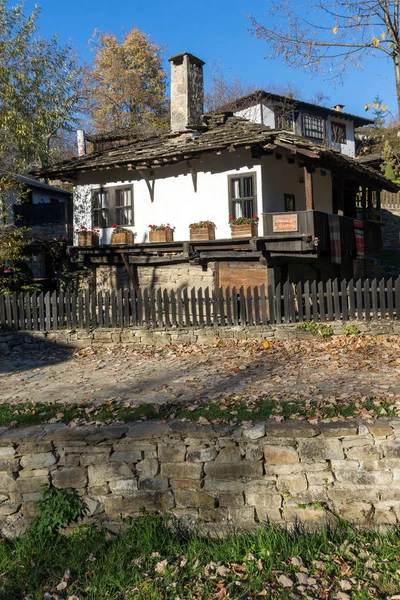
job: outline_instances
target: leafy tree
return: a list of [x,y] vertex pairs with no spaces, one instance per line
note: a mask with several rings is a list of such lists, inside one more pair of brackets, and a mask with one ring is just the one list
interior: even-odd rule
[[5,0],[0,0],[0,167],[19,173],[31,165],[46,166],[50,161],[52,143],[61,130],[72,130],[76,126],[77,114],[82,96],[82,87],[81,70],[70,45],[60,46],[56,34],[49,40],[37,37],[37,23],[38,11],[36,7],[28,16],[24,12],[23,2],[9,8]]
[[358,66],[370,55],[384,57],[390,61],[394,70],[399,116],[400,114],[400,27],[399,0],[333,0],[328,3],[324,0],[309,0],[306,11],[303,4],[299,4],[293,0],[272,0],[269,4],[269,13],[273,20],[273,26],[264,26],[252,17],[252,33],[267,43],[271,58],[281,57],[291,67],[309,69],[313,74],[334,73],[340,75],[348,71],[350,66]]
[[95,32],[93,44],[94,56],[93,67],[87,67],[85,76],[87,91],[89,116],[94,129],[98,131],[108,131],[126,127],[146,131],[167,127],[166,74],[162,67],[161,48],[152,41],[146,33],[136,28],[124,34],[121,42],[112,34]]

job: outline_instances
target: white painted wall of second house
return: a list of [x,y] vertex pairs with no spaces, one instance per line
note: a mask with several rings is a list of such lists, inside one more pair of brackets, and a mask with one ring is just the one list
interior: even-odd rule
[[242,110],[234,112],[235,116],[243,118],[255,123],[263,124],[273,129],[275,128],[275,116],[274,107],[271,105],[267,105],[263,103],[259,103]]
[[[352,120],[344,119],[340,114],[333,116],[329,114],[327,121],[327,129],[328,143],[330,147],[339,150],[341,153],[350,157],[355,157],[355,144],[354,123]],[[334,142],[332,140],[332,132],[331,123],[332,121],[345,124],[346,128],[346,143],[343,144]]]
[[[192,176],[186,163],[155,169],[154,202],[151,202],[150,196],[146,183],[136,172],[122,169],[92,172],[86,172],[80,176],[79,184],[74,191],[74,230],[83,225],[92,227],[91,206],[91,190],[101,185],[105,187],[133,183],[134,209],[134,226],[129,228],[137,233],[136,243],[148,242],[148,224],[170,223],[175,228],[174,241],[189,241],[189,224],[202,220],[210,220],[216,223],[216,237],[220,239],[231,237],[229,218],[228,175],[251,173],[256,173],[257,185],[257,206],[255,211],[260,215],[262,210],[261,166],[260,160],[252,158],[250,151],[242,149],[237,152],[205,155],[201,160],[191,161],[191,165],[197,171],[197,192],[195,192]],[[101,231],[100,244],[110,244],[112,228],[108,228]]]
[[[276,153],[262,158],[263,212],[285,212],[284,194],[295,194],[295,207],[296,211],[303,211],[306,209],[305,200],[305,193],[304,174],[303,167],[299,167],[297,160],[293,163],[288,163],[288,157],[285,153],[281,154],[282,158],[276,159]],[[318,169],[312,174],[315,210],[332,213],[332,183],[330,171]]]

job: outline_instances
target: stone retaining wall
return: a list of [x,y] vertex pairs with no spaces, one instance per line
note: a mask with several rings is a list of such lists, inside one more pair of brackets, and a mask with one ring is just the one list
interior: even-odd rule
[[285,525],[299,521],[313,527],[336,519],[336,514],[360,526],[393,525],[400,521],[400,421],[378,421],[368,424],[352,421],[315,425],[293,421],[279,423],[272,421],[239,427],[199,425],[186,421],[165,422],[153,421],[131,424],[74,427],[58,424],[19,429],[3,429],[0,433],[0,531],[7,536],[16,535],[24,530],[34,514],[40,488],[50,484],[57,488],[75,488],[85,501],[89,510],[85,522],[99,523],[113,532],[121,528],[121,517],[136,516],[144,509],[149,512],[161,511],[183,519],[188,525],[210,534],[221,534],[233,529],[249,529],[266,520]]
[[[158,328],[135,327],[123,329],[72,330],[74,331],[60,330],[47,332],[29,331],[0,331],[0,353],[6,353],[14,349],[21,350],[31,350],[43,348],[47,345],[59,345],[69,348],[79,348],[91,346],[103,346],[115,344],[154,344],[161,345],[186,343],[211,344],[218,340],[256,340],[260,341],[278,339],[308,339],[314,336],[302,329],[296,324],[281,324],[283,325],[206,327],[202,328],[191,327],[183,328],[176,327]],[[344,323],[337,321],[323,323],[331,327],[334,335],[342,334],[343,325],[354,325],[361,333],[371,335],[387,335],[400,334],[400,321],[383,320],[366,322],[362,321],[351,321]]]

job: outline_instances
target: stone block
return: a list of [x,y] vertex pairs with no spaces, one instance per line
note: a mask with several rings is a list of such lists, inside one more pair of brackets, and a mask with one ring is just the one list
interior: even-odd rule
[[243,438],[249,440],[256,440],[265,436],[265,425],[261,424],[256,424],[251,427],[252,428],[247,429],[244,429],[242,435]]
[[364,471],[360,472],[348,471],[340,471],[336,470],[335,475],[336,480],[340,483],[351,484],[355,486],[385,485],[387,485],[392,482],[393,478],[392,473],[387,471],[377,472],[372,472]]
[[[82,467],[86,467],[90,465],[103,465],[107,463],[111,460],[110,455],[110,450],[107,451],[94,453],[92,454],[84,452],[80,457],[78,455],[79,463]],[[76,453],[71,455],[67,455],[65,458],[66,463],[71,461],[72,463],[76,457]]]
[[228,510],[229,520],[233,523],[238,527],[252,525],[255,523],[255,511],[254,507],[249,506],[245,506],[240,508],[229,508]]
[[357,421],[352,420],[347,422],[325,423],[320,423],[319,428],[324,437],[345,438],[343,437],[353,436],[357,435],[358,429],[358,425]]
[[107,516],[112,518],[123,517],[140,514],[143,509],[149,511],[164,511],[174,507],[174,497],[171,491],[157,492],[138,491],[132,493],[132,495],[126,498],[120,496],[116,497],[108,497],[104,498],[104,509]]
[[[50,469],[38,469],[30,471],[26,470],[22,470],[18,472],[19,479],[29,478],[40,477],[46,477],[49,475]],[[52,470],[53,470],[58,467],[54,466],[53,465]]]
[[292,447],[282,446],[269,445],[264,447],[264,456],[266,464],[269,465],[292,464],[299,463],[299,456],[296,450]]
[[241,449],[237,446],[233,446],[231,447],[226,447],[221,449],[216,459],[216,463],[222,463],[235,464],[242,459],[242,454]]
[[6,501],[0,504],[0,516],[8,516],[17,513],[21,505],[20,503],[14,503],[10,501]]
[[125,438],[132,438],[136,440],[151,438],[157,438],[161,437],[166,434],[168,430],[168,426],[166,423],[162,423],[154,421],[147,421],[149,422],[140,423],[130,426]]
[[282,516],[285,521],[289,523],[300,523],[311,529],[330,523],[335,523],[336,519],[330,514],[323,509],[316,508],[311,506],[309,506],[302,508],[282,508]]
[[142,452],[132,450],[134,451],[117,451],[112,453],[109,458],[110,462],[118,462],[135,463],[142,460]]
[[3,431],[0,437],[0,446],[8,446],[12,443],[21,444],[25,442],[36,442],[40,441],[43,437],[45,433],[45,429],[41,426],[38,425],[25,428],[9,429]]
[[[133,492],[138,490],[138,484],[137,479],[123,479],[121,480],[114,480],[109,482],[109,486],[110,490],[113,494],[120,494],[124,496],[128,496]],[[104,495],[108,493],[108,490],[105,488],[98,488],[97,494],[93,493],[94,488],[90,488],[90,493],[93,495]]]
[[85,442],[89,444],[96,444],[101,442],[105,440],[110,440],[119,439],[123,437],[128,430],[128,426],[124,425],[109,425],[107,426],[101,426],[92,432],[86,437]]
[[[23,443],[18,446],[15,452],[18,456],[22,456],[28,454],[42,453],[53,452],[53,445],[49,440],[48,442],[32,443]],[[0,458],[1,456],[1,447],[0,449]]]
[[362,447],[372,445],[376,444],[375,443],[374,439],[371,435],[370,437],[357,437],[353,438],[351,437],[347,439],[343,439],[342,444],[343,449],[346,449],[356,447]]
[[387,458],[400,458],[400,440],[396,441],[387,443],[381,445],[384,455]]
[[161,465],[161,475],[165,477],[176,479],[200,479],[202,472],[202,465],[199,463],[192,463],[186,462],[184,463],[166,463]]
[[306,490],[308,486],[306,478],[304,474],[299,474],[295,475],[287,475],[278,477],[277,486],[279,490],[287,491],[290,495],[295,495]]
[[190,462],[206,462],[213,461],[217,455],[217,451],[212,447],[197,447],[189,446],[187,452],[187,460]]
[[4,458],[0,457],[0,472],[15,472],[19,470],[19,465],[20,463],[19,459],[15,458]]
[[379,420],[374,423],[367,424],[368,429],[371,434],[375,437],[381,437],[379,438],[391,436],[393,433],[393,429],[390,424],[390,423],[386,421],[381,421]]
[[210,495],[202,491],[187,490],[183,490],[175,489],[175,501],[177,507],[213,507],[215,504],[215,499]]
[[13,447],[15,446],[3,446],[5,447],[0,447],[0,459],[2,460],[6,458],[13,458],[16,453],[16,449]]
[[380,447],[376,445],[371,445],[367,446],[350,448],[345,451],[347,459],[353,459],[361,461],[366,460],[379,460],[382,455],[382,451]]
[[353,502],[340,504],[337,508],[340,517],[354,524],[360,524],[364,525],[368,524],[372,524],[373,520],[373,509],[372,505],[366,502],[357,502]]
[[46,432],[42,439],[55,442],[60,441],[65,442],[80,441],[84,441],[91,431],[90,427],[72,427],[65,425],[56,429],[45,428]]
[[39,492],[43,486],[48,486],[49,482],[49,477],[35,477],[33,478],[19,478],[16,482],[16,489],[21,493],[26,493]]
[[74,488],[74,489],[86,487],[88,481],[86,469],[78,467],[66,467],[55,470],[52,474],[52,481],[53,485],[57,488]]
[[89,465],[88,472],[89,481],[90,485],[103,484],[108,481],[124,479],[132,479],[134,478],[132,470],[127,464],[121,463],[107,463],[109,464],[97,465]]
[[22,503],[21,511],[23,516],[27,519],[32,519],[37,513],[37,503],[35,502],[27,502],[23,504]]
[[266,434],[267,438],[279,438],[283,439],[288,438],[294,439],[301,438],[311,438],[319,434],[319,430],[311,425],[310,424],[297,421],[288,421],[280,423],[267,423],[266,430]]
[[263,457],[263,448],[261,445],[251,444],[247,444],[245,449],[246,451],[245,458],[248,460],[256,460],[254,461],[261,460]]
[[205,463],[204,468],[206,474],[211,477],[219,479],[230,479],[232,480],[240,478],[249,478],[261,476],[263,473],[263,465],[261,461],[256,462],[256,461],[244,460],[232,463],[222,463],[215,462]]
[[177,443],[170,444],[162,443],[158,444],[158,457],[161,462],[169,463],[173,463],[182,462],[185,460],[186,450],[186,446],[184,443],[176,442]]
[[147,458],[142,460],[136,464],[136,469],[140,474],[141,476],[146,477],[151,477],[155,476],[158,472],[159,468],[159,463],[157,459],[151,458]]
[[310,486],[328,486],[334,482],[334,477],[332,472],[327,471],[323,472],[309,473],[305,473],[308,482]]
[[300,439],[298,442],[298,450],[301,460],[314,460],[319,461],[325,459],[334,459],[338,460],[343,459],[344,456],[341,444],[338,439],[327,438],[321,436],[311,439]]
[[278,491],[274,494],[265,494],[259,493],[249,492],[245,489],[245,501],[247,505],[252,506],[263,508],[280,508],[282,504],[282,497]]
[[228,519],[228,509],[224,508],[220,508],[200,507],[198,513],[198,517],[200,521],[212,523],[225,523]]
[[220,507],[237,508],[244,506],[244,498],[243,493],[226,492],[222,492],[218,494],[219,503]]
[[[343,504],[350,504],[356,502],[360,500],[360,490],[354,487],[352,487],[345,489],[340,489],[335,486],[327,490],[327,494],[329,499],[337,506]],[[368,488],[370,489],[362,488],[362,497],[363,501],[375,503],[379,500],[379,489],[375,487]]]
[[168,489],[169,485],[168,483],[168,479],[160,477],[152,478],[154,477],[143,477],[139,479],[138,486],[140,490],[154,491],[157,490],[164,490]]
[[175,489],[175,488],[180,489],[200,489],[201,487],[201,481],[199,478],[198,480],[194,479],[170,479],[170,486]]
[[204,481],[204,490],[214,492],[231,492],[242,493],[247,485],[245,479],[234,480],[230,480],[218,479],[210,477],[206,477]]

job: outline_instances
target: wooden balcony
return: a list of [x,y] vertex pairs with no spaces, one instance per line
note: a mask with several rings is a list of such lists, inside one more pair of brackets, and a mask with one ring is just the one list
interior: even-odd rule
[[[329,217],[328,213],[317,211],[298,211],[287,213],[264,213],[263,217],[264,231],[263,241],[267,251],[283,254],[311,254],[318,255],[330,253]],[[353,218],[339,216],[340,226],[340,235],[342,256],[355,254],[355,239]],[[364,240],[366,253],[379,251],[381,244],[381,232],[376,223],[364,221]]]

